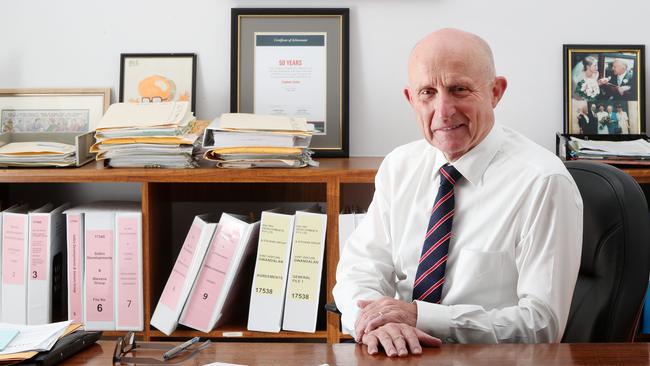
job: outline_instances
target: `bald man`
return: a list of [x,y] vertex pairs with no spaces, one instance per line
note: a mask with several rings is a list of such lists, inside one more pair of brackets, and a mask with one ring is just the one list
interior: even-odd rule
[[386,156],[376,175],[374,196],[365,218],[346,243],[338,265],[334,296],[342,315],[342,325],[373,355],[382,348],[389,357],[421,353],[421,346],[437,346],[440,342],[485,343],[514,342],[559,342],[565,328],[580,261],[582,233],[582,200],[575,183],[560,160],[548,151],[508,127],[495,123],[493,111],[503,96],[507,86],[506,78],[496,75],[492,53],[487,43],[476,35],[453,29],[443,29],[428,35],[413,48],[408,65],[408,84],[403,93],[413,109],[424,139],[400,146]]
[[636,100],[636,79],[634,76],[633,70],[629,69],[627,61],[617,58],[612,62],[611,69],[607,69],[607,77],[603,78],[606,82],[601,85],[601,99],[616,100]]

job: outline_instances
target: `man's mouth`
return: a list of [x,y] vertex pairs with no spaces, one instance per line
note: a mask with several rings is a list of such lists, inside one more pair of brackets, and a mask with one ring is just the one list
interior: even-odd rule
[[462,126],[464,124],[455,124],[450,126],[444,127],[443,127],[435,129],[435,131],[441,131],[445,132],[454,130]]

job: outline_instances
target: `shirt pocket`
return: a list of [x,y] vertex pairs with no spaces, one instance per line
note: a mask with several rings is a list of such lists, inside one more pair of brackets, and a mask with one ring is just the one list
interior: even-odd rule
[[514,262],[506,251],[481,251],[470,249],[461,249],[457,258],[453,277],[445,299],[445,304],[471,304],[483,306],[487,310],[517,304],[516,290],[517,280],[517,271]]

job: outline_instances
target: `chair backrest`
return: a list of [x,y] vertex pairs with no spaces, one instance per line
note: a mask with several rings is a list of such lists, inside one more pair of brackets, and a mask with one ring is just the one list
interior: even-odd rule
[[584,209],[583,245],[581,263],[567,325],[562,342],[623,342],[632,340],[638,320],[648,282],[650,259],[650,218],[645,196],[637,182],[627,174],[617,168],[601,163],[578,161],[572,161],[565,164],[576,182],[583,199]]

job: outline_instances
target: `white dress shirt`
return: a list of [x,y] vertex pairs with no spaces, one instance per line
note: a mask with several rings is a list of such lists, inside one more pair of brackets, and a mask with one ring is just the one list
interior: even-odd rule
[[[477,343],[520,342],[559,342],[564,332],[581,258],[583,212],[582,200],[574,181],[560,160],[548,151],[511,129],[496,124],[484,140],[452,164],[463,176],[455,186],[455,212],[444,285],[440,304],[417,301],[417,328],[448,342]],[[333,293],[342,317],[343,328],[353,332],[358,312],[357,300],[388,296],[411,302],[414,279],[429,219],[439,185],[439,168],[448,161],[443,154],[423,139],[397,148],[384,159],[375,178],[375,193],[365,218],[346,243],[337,268],[337,281]]]

